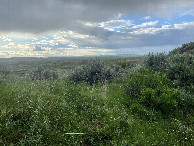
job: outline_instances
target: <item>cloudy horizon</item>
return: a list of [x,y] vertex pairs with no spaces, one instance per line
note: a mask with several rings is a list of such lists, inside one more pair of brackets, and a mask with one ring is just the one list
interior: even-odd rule
[[149,52],[165,52],[167,53],[182,44],[194,41],[194,1],[192,0],[107,0],[99,0],[95,1],[89,0],[0,0],[0,57],[40,57],[63,56],[105,55],[134,54],[141,55],[146,54]]

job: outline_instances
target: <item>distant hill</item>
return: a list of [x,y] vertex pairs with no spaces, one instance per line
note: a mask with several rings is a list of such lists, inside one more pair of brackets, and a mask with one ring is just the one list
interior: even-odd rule
[[175,49],[169,53],[170,55],[179,54],[194,54],[194,42],[190,42],[190,43],[183,44],[182,46]]

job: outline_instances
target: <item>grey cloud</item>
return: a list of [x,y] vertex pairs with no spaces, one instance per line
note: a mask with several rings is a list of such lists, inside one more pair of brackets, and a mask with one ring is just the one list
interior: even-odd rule
[[[177,46],[181,44],[186,43],[190,41],[193,41],[194,35],[192,32],[194,31],[194,25],[193,23],[189,23],[187,24],[182,24],[178,26],[172,26],[168,29],[161,28],[163,27],[161,26],[153,27],[152,29],[157,31],[154,33],[136,34],[131,32],[135,31],[139,31],[137,29],[133,28],[122,30],[122,32],[112,32],[111,35],[107,35],[109,36],[103,35],[108,38],[106,39],[101,39],[100,35],[95,37],[95,40],[101,41],[98,43],[98,47],[100,48],[113,49],[118,50],[124,48],[129,49],[136,48],[136,50],[147,47],[148,48],[152,46],[153,49],[153,47],[160,48],[164,46]],[[91,47],[94,47],[93,44],[90,44],[94,38],[92,38],[87,40],[87,42],[84,42],[80,40],[73,39],[71,40],[80,45],[81,47],[84,43],[85,44]],[[82,42],[83,44],[79,43]],[[173,49],[175,48],[170,48]]]
[[96,22],[98,23],[112,18],[119,13],[125,13],[132,14],[137,12],[141,12],[148,13],[152,15],[159,15],[165,17],[174,13],[183,7],[193,3],[193,0],[131,0],[78,0],[0,0],[0,31],[3,32],[15,31],[22,32],[26,32],[39,33],[49,31],[62,29],[63,28],[67,30],[77,30],[81,24],[79,21]]

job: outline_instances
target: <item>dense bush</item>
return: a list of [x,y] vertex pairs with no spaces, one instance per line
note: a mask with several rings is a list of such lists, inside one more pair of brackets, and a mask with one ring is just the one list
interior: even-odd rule
[[176,55],[171,56],[167,59],[166,72],[167,76],[168,74],[169,79],[171,79],[176,87],[180,86],[181,87],[188,86],[192,86],[194,82],[194,55],[176,54]]
[[139,96],[141,92],[141,88],[145,88],[146,87],[154,89],[158,87],[164,86],[168,86],[168,82],[169,82],[166,75],[162,73],[158,72],[155,72],[149,69],[142,69],[140,70],[128,75],[127,80],[126,87],[125,89],[127,94],[132,97],[139,97]]
[[[167,73],[168,78],[173,81],[173,87],[182,87],[189,90],[190,91],[194,90],[193,86],[194,80],[194,55],[192,54],[186,54],[174,51],[174,52],[167,56],[164,54],[163,53],[159,54],[149,54],[147,58],[144,63],[146,68],[149,68],[155,71],[160,71],[165,73],[166,75]],[[180,51],[192,47],[192,43],[189,45],[184,45],[180,48],[176,49]]]
[[126,69],[135,67],[135,63],[131,62],[128,62],[124,61],[126,62],[120,62],[117,64],[121,66],[121,68]]
[[51,80],[58,79],[58,74],[55,72],[49,70],[45,70],[41,67],[38,67],[38,68],[34,70],[27,74],[26,73],[26,78],[34,80]]
[[94,60],[92,61],[86,65],[80,66],[73,71],[68,77],[71,81],[76,82],[85,82],[90,84],[91,85],[92,85],[99,82],[103,82],[107,80],[109,80],[113,78],[115,74],[115,70],[107,66],[105,66],[104,62],[103,62],[99,60]]
[[169,87],[169,81],[167,77],[164,73],[159,72],[155,72],[151,70],[147,69],[144,69],[138,72],[135,72],[129,75],[127,81],[125,85],[125,90],[127,94],[129,97],[138,99],[139,101],[140,102],[147,106],[151,108],[156,108],[154,109],[159,110],[164,114],[169,114],[171,111],[176,109],[178,105],[178,103],[180,99],[180,94],[178,90]]
[[164,71],[166,66],[166,60],[167,56],[163,53],[153,54],[154,53],[149,53],[149,56],[148,54],[147,58],[144,63],[145,63],[145,67],[152,69],[156,71]]
[[181,100],[180,104],[179,104],[181,108],[185,111],[190,111],[188,112],[193,113],[194,109],[194,94],[191,93],[183,89],[179,90],[181,91]]
[[181,54],[194,54],[194,42],[189,42],[191,43],[183,44],[182,46],[175,49],[169,53],[170,55]]
[[178,102],[180,101],[180,92],[178,90],[171,88],[167,87],[163,86],[165,87],[155,88],[157,89],[146,88],[142,89],[141,94],[141,102],[142,102],[149,107],[152,107],[156,109],[156,110],[160,110],[164,115],[169,114],[173,112],[178,106]]

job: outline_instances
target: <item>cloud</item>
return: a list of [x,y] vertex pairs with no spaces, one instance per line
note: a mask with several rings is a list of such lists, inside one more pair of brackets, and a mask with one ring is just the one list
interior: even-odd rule
[[133,25],[132,21],[128,20],[122,20],[124,19],[120,20],[112,20],[104,22],[102,22],[100,23],[100,27],[101,27],[110,31],[114,31],[114,29],[118,28],[127,27]]
[[[84,33],[80,33],[72,31],[65,31],[63,30],[44,37],[35,38],[36,42],[32,41],[31,43],[19,44],[15,42],[10,42],[6,45],[0,46],[0,53],[5,55],[14,56],[19,56],[19,54],[23,56],[29,55],[30,56],[68,56],[72,55],[74,56],[85,55],[122,54],[126,53],[137,54],[144,54],[149,52],[159,52],[163,51],[167,52],[175,48],[184,43],[188,42],[193,41],[194,35],[192,32],[194,31],[194,22],[176,24],[168,25],[161,25],[157,23],[152,23],[148,22],[144,24],[150,24],[149,27],[132,27],[120,29],[120,31],[108,31],[107,29],[99,28],[99,31],[90,34],[94,35],[87,35]],[[35,36],[31,36],[31,38],[33,41]],[[20,37],[24,39],[23,35]],[[13,35],[11,38],[15,38]],[[19,37],[16,33],[15,35]]]
[[147,20],[151,18],[151,16],[146,16],[141,19]]
[[101,40],[99,45],[98,46],[102,48],[111,49],[115,50],[115,52],[120,53],[121,50],[125,50],[127,54],[127,52],[133,52],[132,50],[136,50],[134,52],[136,52],[140,54],[144,54],[148,52],[148,51],[150,47],[150,51],[154,51],[155,52],[163,50],[163,51],[167,52],[184,43],[188,42],[193,41],[194,36],[193,32],[194,28],[194,22],[189,22],[191,23],[185,23],[170,25],[162,25],[156,24],[158,25],[153,25],[150,27],[140,27],[136,28],[130,27],[132,28],[121,29],[120,32],[114,32],[105,40]]
[[[193,0],[145,0],[146,1],[138,0],[98,0],[94,1],[88,0],[0,0],[0,21],[1,19],[0,28],[0,32],[22,32],[39,33],[57,30],[63,29],[67,30],[76,31],[80,29],[80,20],[81,21],[93,23],[98,23],[103,22],[116,16],[119,18],[123,14],[129,14],[144,13],[157,16],[165,17],[169,17],[179,12],[184,8],[193,4],[194,4]],[[81,27],[83,30],[83,25]],[[91,31],[90,29],[87,31]]]
[[[0,54],[8,54],[17,56],[21,55],[38,56],[54,56],[73,55],[104,54],[119,54],[119,52],[135,52],[139,54],[145,54],[149,48],[154,51],[161,50],[165,50],[166,51],[182,44],[193,40],[194,22],[190,22],[184,23],[181,19],[177,21],[180,17],[176,16],[193,15],[194,0],[121,0],[98,0],[94,1],[90,0],[0,0]],[[136,18],[139,16],[144,18]],[[166,20],[170,23],[165,23]]]
[[193,29],[194,25],[194,22],[189,22],[189,23],[175,24],[174,23],[174,28],[177,29]]
[[152,21],[143,23],[139,25],[134,26],[133,28],[141,28],[152,27],[157,25],[159,21],[158,20],[156,21]]
[[33,48],[33,51],[46,51],[44,49],[38,46],[36,46],[34,50]]

